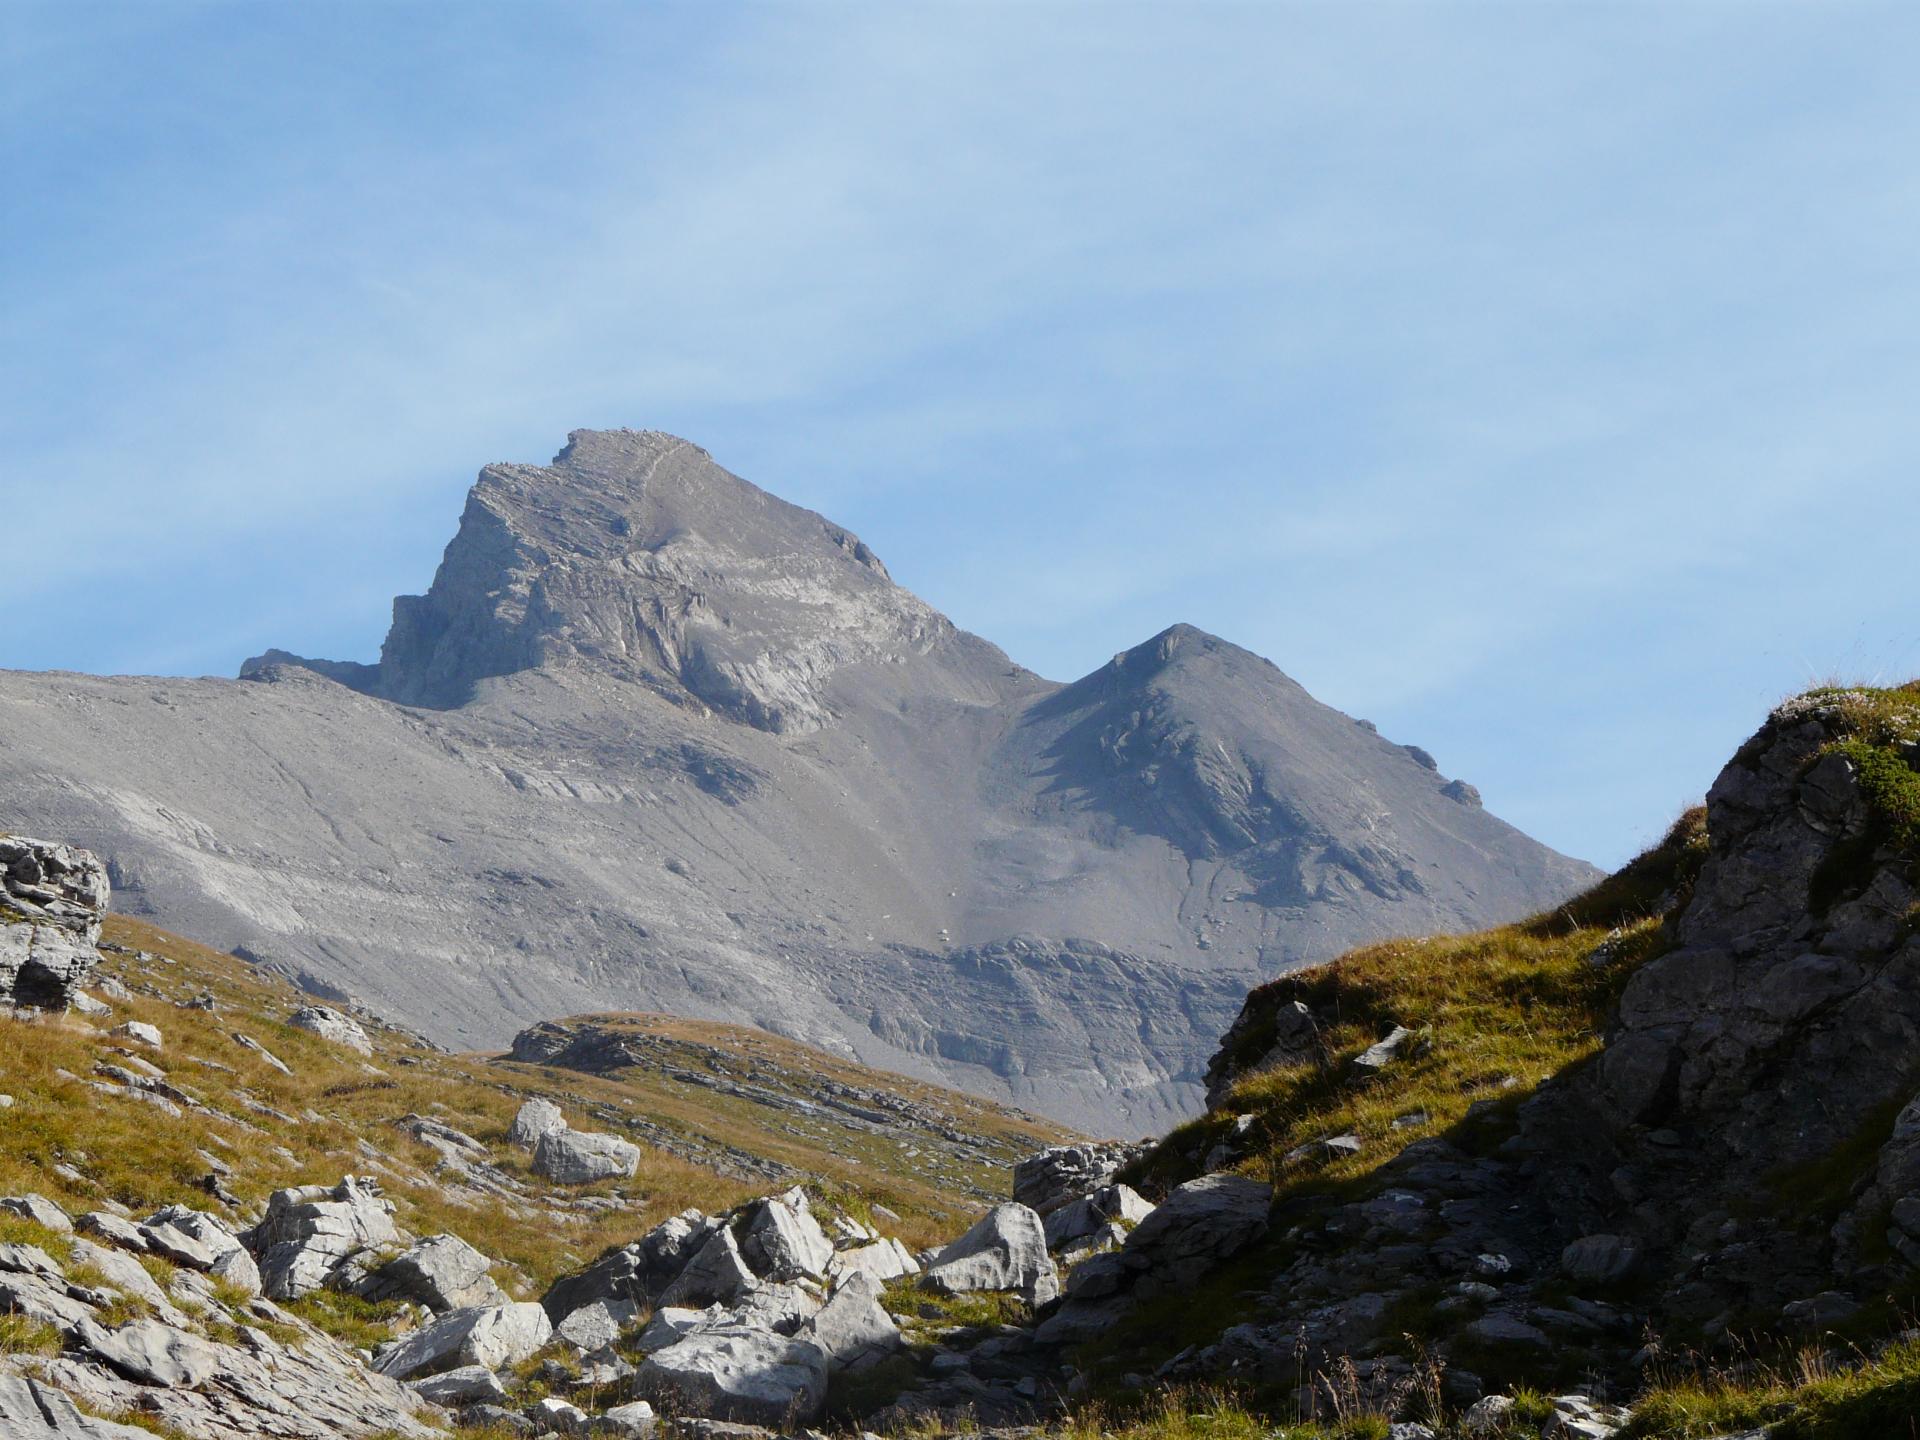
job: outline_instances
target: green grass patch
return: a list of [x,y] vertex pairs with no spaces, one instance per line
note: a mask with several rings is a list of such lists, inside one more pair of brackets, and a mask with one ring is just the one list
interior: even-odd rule
[[21,1314],[9,1312],[0,1314],[0,1354],[53,1356],[60,1353],[62,1346],[61,1333],[54,1327]]
[[890,1312],[910,1317],[923,1324],[942,1327],[987,1328],[1025,1323],[1031,1316],[1030,1307],[1016,1295],[1006,1292],[970,1292],[948,1295],[922,1287],[913,1279],[900,1279],[886,1285],[882,1303]]
[[63,1266],[69,1261],[72,1251],[72,1241],[69,1235],[49,1229],[27,1218],[8,1211],[0,1211],[0,1244],[19,1244],[37,1247]]
[[392,1321],[407,1309],[405,1301],[391,1300],[378,1302],[322,1288],[296,1300],[282,1302],[281,1309],[351,1347],[370,1350],[393,1339],[396,1333]]
[[1664,1380],[1637,1400],[1625,1440],[1688,1440],[1766,1426],[1771,1440],[1920,1440],[1920,1339],[1895,1342],[1877,1356],[1848,1367],[1817,1352],[1804,1352],[1781,1367],[1761,1366],[1739,1376],[1709,1373]]

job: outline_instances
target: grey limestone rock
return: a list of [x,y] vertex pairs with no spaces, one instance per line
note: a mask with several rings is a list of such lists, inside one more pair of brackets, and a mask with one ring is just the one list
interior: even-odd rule
[[483,1365],[474,1364],[457,1367],[428,1377],[406,1381],[408,1388],[425,1400],[438,1405],[454,1407],[504,1400],[507,1391],[496,1373]]
[[[107,1286],[139,1300],[171,1323],[177,1314],[168,1295],[133,1255],[75,1237],[67,1263],[71,1266],[87,1265],[98,1271]],[[4,1260],[0,1260],[0,1268],[11,1268]],[[57,1268],[52,1273],[57,1276],[60,1272]]]
[[548,1342],[554,1330],[541,1306],[531,1303],[512,1303],[455,1310],[379,1352],[374,1367],[381,1374],[400,1380],[425,1372],[476,1364],[496,1371],[530,1357]]
[[723,1226],[710,1232],[676,1277],[658,1296],[662,1305],[731,1304],[760,1287],[761,1281],[748,1264],[731,1227]]
[[1416,1037],[1414,1032],[1396,1024],[1387,1035],[1366,1049],[1354,1059],[1353,1066],[1362,1078],[1377,1074],[1402,1057]]
[[0,1005],[58,1011],[66,1009],[97,962],[100,922],[110,896],[106,868],[94,854],[65,844],[0,833]]
[[1142,1152],[1143,1147],[1113,1143],[1083,1142],[1048,1147],[1016,1163],[1011,1198],[1043,1216],[1111,1182],[1117,1171]]
[[963,1235],[940,1251],[920,1278],[921,1286],[948,1294],[975,1291],[1016,1291],[1032,1306],[1049,1304],[1059,1293],[1059,1274],[1049,1251],[1042,1221],[1032,1209],[1015,1201],[998,1205]]
[[648,1354],[672,1344],[706,1326],[711,1318],[707,1311],[671,1305],[656,1310],[634,1343],[639,1353]]
[[1272,1187],[1244,1176],[1218,1173],[1181,1185],[1131,1232],[1123,1252],[1129,1269],[1152,1275],[1154,1291],[1162,1293],[1186,1287],[1266,1232]]
[[603,1299],[578,1308],[571,1312],[555,1326],[555,1337],[582,1351],[591,1353],[613,1345],[625,1331],[637,1325],[641,1313],[639,1305],[632,1301]]
[[865,1274],[853,1274],[842,1281],[824,1307],[804,1323],[799,1335],[817,1345],[825,1354],[830,1372],[856,1371],[875,1364],[900,1350],[904,1344],[901,1332],[880,1301],[881,1283]]
[[556,1281],[541,1301],[556,1323],[579,1309],[599,1301],[653,1305],[720,1225],[694,1209],[664,1220],[640,1240],[607,1252],[584,1270]]
[[1049,1249],[1056,1252],[1100,1231],[1117,1221],[1129,1229],[1147,1218],[1155,1208],[1128,1185],[1115,1183],[1107,1185],[1049,1214],[1043,1223]]
[[377,1274],[379,1293],[405,1296],[438,1312],[503,1304],[508,1298],[491,1276],[491,1260],[468,1243],[453,1234],[440,1234],[420,1240],[381,1267]]
[[835,1250],[811,1212],[805,1192],[797,1188],[759,1201],[749,1212],[739,1246],[743,1256],[758,1275],[775,1281],[790,1280],[804,1275],[824,1280]]
[[595,1429],[599,1433],[611,1436],[618,1440],[649,1440],[656,1430],[657,1418],[651,1405],[642,1399],[609,1408],[596,1417]]
[[629,1177],[635,1173],[640,1155],[639,1147],[616,1136],[553,1128],[540,1135],[534,1150],[533,1166],[536,1172],[560,1184],[585,1184],[604,1179]]
[[142,1384],[189,1389],[199,1386],[216,1372],[220,1361],[215,1347],[201,1337],[154,1320],[136,1318],[108,1331],[90,1322],[79,1327],[81,1343],[125,1377]]
[[222,1229],[210,1231],[220,1240],[227,1242],[220,1251],[194,1233],[198,1228],[191,1217],[197,1214],[182,1207],[168,1207],[179,1211],[180,1224],[174,1223],[174,1216],[163,1210],[139,1227],[149,1251],[181,1266],[200,1271],[210,1271],[221,1252],[243,1247]]
[[[11,823],[69,837],[114,857],[162,924],[360,997],[371,1010],[459,1048],[497,1048],[532,1020],[632,1008],[738,1018],[875,1064],[1031,1107],[1092,1132],[1143,1133],[1197,1109],[1203,1061],[1254,980],[1372,939],[1512,920],[1561,900],[1594,873],[1445,793],[1446,778],[1312,697],[1264,659],[1188,626],[1174,626],[1069,685],[1032,675],[901,588],[857,536],[734,477],[694,444],[656,432],[577,431],[551,465],[488,465],[426,594],[400,598],[377,666],[262,655],[238,681],[0,673],[8,739],[0,763]],[[288,895],[325,893],[326,926],[315,927]]]
[[32,1221],[47,1229],[60,1233],[70,1233],[74,1228],[72,1220],[61,1207],[37,1192],[16,1196],[0,1197],[0,1211],[5,1211]]
[[352,1256],[398,1242],[400,1235],[392,1219],[392,1203],[381,1198],[376,1182],[349,1176],[335,1187],[311,1186],[273,1192],[264,1218],[244,1239],[258,1262],[264,1293],[275,1299],[297,1298],[325,1286]]
[[911,1253],[898,1239],[889,1237],[837,1251],[828,1263],[828,1277],[837,1279],[856,1274],[865,1274],[883,1282],[919,1273],[920,1266]]
[[510,1143],[530,1149],[548,1132],[568,1128],[559,1106],[548,1100],[540,1098],[531,1098],[523,1103],[509,1129],[508,1138]]
[[1620,1281],[1632,1272],[1639,1259],[1639,1252],[1631,1240],[1615,1234],[1595,1233],[1572,1241],[1563,1249],[1560,1259],[1561,1268],[1571,1280],[1591,1284],[1610,1284]]
[[1272,1187],[1233,1173],[1210,1174],[1176,1187],[1169,1197],[1131,1231],[1119,1252],[1095,1256],[1078,1265],[1068,1280],[1064,1305],[1037,1328],[1036,1338],[1049,1345],[1078,1343],[1102,1332],[1140,1300],[1183,1291],[1262,1236],[1268,1229]]
[[679,1414],[784,1428],[806,1424],[817,1415],[826,1397],[828,1358],[814,1342],[743,1328],[698,1331],[649,1355],[640,1367],[634,1382],[652,1402]]
[[113,1028],[109,1033],[117,1037],[128,1039],[155,1050],[164,1049],[162,1032],[156,1027],[146,1022],[130,1021]]
[[311,1033],[356,1052],[363,1056],[371,1056],[373,1052],[371,1040],[359,1023],[335,1010],[320,1006],[307,1006],[293,1012],[286,1021],[289,1026]]
[[80,1412],[69,1397],[56,1388],[29,1377],[0,1373],[0,1434],[11,1440],[149,1440],[150,1431],[105,1420]]

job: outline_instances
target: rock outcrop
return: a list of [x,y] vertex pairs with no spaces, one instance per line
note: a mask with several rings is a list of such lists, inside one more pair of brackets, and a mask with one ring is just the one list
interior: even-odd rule
[[110,887],[105,866],[93,854],[70,845],[0,834],[0,1006],[64,1011],[99,958],[100,921],[108,903]]
[[1488,925],[1542,908],[1592,876],[1473,806],[1422,757],[1317,702],[1267,661],[1189,626],[1174,626],[1068,686],[1030,674],[893,583],[872,551],[838,525],[754,488],[687,442],[653,432],[578,431],[550,466],[487,466],[427,593],[400,599],[377,666],[261,655],[243,682],[0,674],[0,784],[15,824],[75,838],[112,858],[124,904],[204,940],[460,1048],[495,1048],[528,1023],[558,1015],[641,1009],[750,1022],[876,1065],[1031,1107],[1093,1133],[1141,1134],[1197,1109],[1204,1059],[1253,980],[1377,937]]
[[296,1011],[288,1017],[287,1024],[343,1046],[365,1056],[372,1055],[372,1043],[359,1023],[335,1010],[320,1006],[307,1006]]
[[461,1366],[476,1366],[496,1371],[533,1356],[551,1337],[553,1328],[540,1304],[511,1302],[455,1310],[377,1353],[374,1367],[379,1373],[400,1380],[416,1374]]
[[[231,1291],[213,1288],[209,1278],[232,1279],[220,1263],[238,1244],[218,1216],[171,1206],[144,1224],[82,1226],[107,1242],[78,1241],[64,1265],[36,1246],[0,1245],[0,1310],[52,1329],[62,1339],[59,1354],[0,1355],[0,1435],[32,1440],[125,1440],[150,1433],[82,1413],[134,1414],[193,1440],[256,1440],[265,1434],[292,1440],[424,1440],[439,1432],[426,1423],[430,1413],[413,1393],[368,1369],[353,1351],[261,1296],[233,1303]],[[183,1264],[170,1290],[162,1288],[135,1257],[162,1254]],[[43,1197],[27,1196],[17,1212],[42,1225],[62,1215]],[[125,1318],[128,1305],[148,1313]]]
[[257,1258],[265,1294],[274,1299],[296,1299],[328,1285],[354,1258],[401,1240],[392,1218],[392,1203],[381,1198],[377,1183],[349,1176],[335,1187],[309,1186],[275,1192],[270,1198],[266,1215],[244,1239]]
[[1059,1295],[1059,1279],[1039,1216],[1025,1205],[1013,1202],[997,1206],[954,1242],[942,1249],[926,1268],[919,1282],[925,1288],[950,1294],[978,1291],[1014,1291],[1032,1306],[1046,1305]]
[[541,1133],[534,1147],[533,1166],[537,1173],[557,1183],[574,1185],[634,1175],[640,1155],[639,1147],[616,1136],[557,1128]]
[[[1616,933],[1585,959],[1621,989],[1599,1051],[1510,1102],[1477,1103],[1459,1125],[1411,1143],[1356,1189],[1293,1199],[1287,1248],[1268,1273],[1244,1277],[1262,1293],[1257,1316],[1167,1363],[1173,1381],[1222,1376],[1283,1387],[1343,1356],[1364,1358],[1352,1383],[1376,1397],[1409,1383],[1406,1361],[1390,1352],[1396,1318],[1417,1304],[1463,1404],[1480,1368],[1547,1376],[1577,1373],[1630,1397],[1649,1331],[1686,1345],[1769,1344],[1802,1343],[1837,1326],[1868,1327],[1871,1306],[1913,1284],[1920,1254],[1920,689],[1816,693],[1781,706],[1725,767],[1708,794],[1703,821],[1685,816],[1668,840],[1593,893],[1633,897],[1633,942]],[[1080,1263],[1041,1338],[1072,1342],[1125,1311],[1112,1297],[1188,1282],[1187,1246],[1170,1234],[1185,1190],[1248,1181],[1213,1175],[1182,1187],[1135,1229],[1120,1252]],[[1325,1064],[1310,976],[1255,991],[1209,1071],[1215,1095],[1272,1064]],[[1610,1433],[1621,1413],[1566,1396],[1564,1433]],[[1596,923],[1575,918],[1585,899],[1528,927],[1542,941]],[[1389,1075],[1413,1042],[1403,1032],[1376,1055]],[[1350,1088],[1367,1078],[1349,1066],[1319,1072]],[[1245,1232],[1265,1226],[1264,1205],[1248,1206]],[[1211,1241],[1193,1259],[1214,1264]]]
[[1110,1143],[1078,1143],[1049,1147],[1016,1163],[1013,1177],[1012,1198],[1044,1216],[1110,1183],[1124,1166],[1143,1152],[1144,1147]]

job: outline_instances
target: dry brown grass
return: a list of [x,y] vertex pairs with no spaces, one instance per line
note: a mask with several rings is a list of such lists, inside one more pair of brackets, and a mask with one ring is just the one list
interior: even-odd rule
[[[288,985],[239,961],[131,918],[111,916],[106,939],[157,956],[152,962],[109,953],[99,969],[134,990],[109,1019],[0,1017],[0,1087],[17,1101],[0,1126],[0,1194],[39,1190],[76,1213],[112,1200],[142,1214],[173,1201],[211,1208],[203,1150],[233,1168],[226,1186],[249,1207],[282,1186],[336,1182],[347,1173],[377,1175],[396,1204],[399,1222],[419,1235],[449,1230],[521,1271],[528,1292],[689,1205],[714,1211],[777,1187],[775,1181],[724,1176],[644,1142],[648,1123],[699,1142],[710,1138],[780,1165],[860,1209],[879,1202],[903,1217],[888,1228],[913,1245],[951,1236],[976,1206],[956,1201],[948,1176],[922,1173],[895,1139],[825,1115],[802,1126],[789,1111],[723,1095],[645,1068],[599,1077],[437,1052],[403,1033],[369,1026],[377,1050],[371,1062],[283,1023],[306,999]],[[639,1016],[632,1021],[668,1039],[736,1053],[743,1071],[771,1066],[897,1089],[983,1136],[986,1162],[968,1167],[967,1183],[1004,1195],[1011,1161],[1064,1132],[964,1096],[873,1072],[759,1031]],[[529,1093],[550,1096],[583,1128],[628,1131],[642,1146],[642,1163],[632,1180],[559,1191],[530,1175],[527,1156],[503,1143],[512,1116]],[[430,1116],[487,1143],[494,1163],[529,1186],[528,1203],[517,1206],[474,1200],[447,1184],[435,1151],[406,1137],[393,1123],[410,1112]],[[220,1113],[170,1116],[153,1105],[93,1088],[95,1063],[127,1064],[131,1055],[160,1064],[173,1084]],[[158,1026],[166,1046],[156,1053],[103,1032],[127,1019]],[[287,1063],[290,1077],[233,1038],[244,1033]],[[618,1201],[606,1214],[580,1208],[577,1201],[597,1194]],[[182,1009],[183,1001],[212,995],[215,1010]]]

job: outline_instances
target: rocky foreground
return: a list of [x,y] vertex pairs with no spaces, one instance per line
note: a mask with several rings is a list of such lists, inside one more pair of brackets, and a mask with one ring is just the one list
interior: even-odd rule
[[[1074,1423],[1086,1404],[1167,1406],[1226,1388],[1251,1410],[1319,1436],[1892,1440],[1920,1419],[1920,1345],[1908,1331],[1920,1257],[1920,690],[1821,692],[1781,707],[1662,845],[1560,909],[1483,936],[1381,945],[1253,993],[1210,1067],[1210,1114],[1148,1146],[1055,1144],[1013,1166],[1006,1199],[944,1228],[815,1182],[763,1188],[724,1206],[687,1205],[542,1278],[490,1251],[480,1228],[404,1229],[380,1184],[351,1174],[276,1190],[252,1204],[212,1203],[74,1213],[25,1191],[7,1197],[0,1298],[12,1312],[0,1412],[30,1436],[120,1434],[63,1406],[157,1419],[188,1436],[411,1434],[452,1424],[490,1435],[645,1435],[664,1427],[715,1440],[817,1427],[948,1433]],[[549,1098],[522,1099],[492,1142],[416,1112],[410,1134],[516,1186],[632,1186],[651,1154]],[[651,1053],[647,1036],[595,1025],[544,1027],[525,1038],[522,1061],[623,1069]],[[50,860],[27,866],[15,926],[84,923],[86,861],[67,851],[65,890]],[[358,1057],[362,1031],[313,1015],[313,1042]],[[116,1091],[134,1087],[143,1035],[126,1025],[118,1040]],[[697,1087],[728,1105],[751,1100],[755,1076]],[[52,967],[26,980],[43,1002]]]

